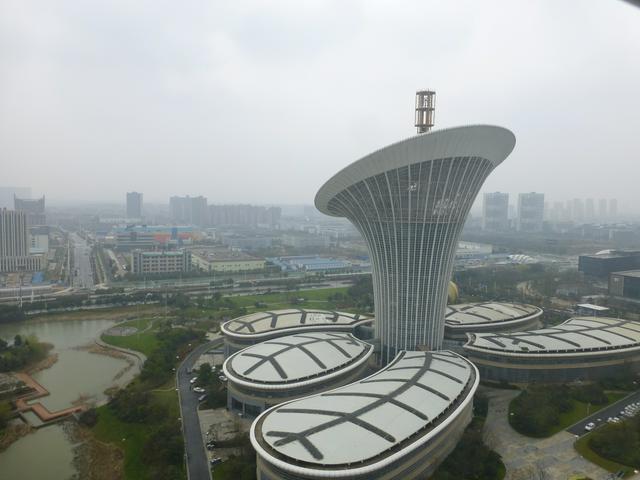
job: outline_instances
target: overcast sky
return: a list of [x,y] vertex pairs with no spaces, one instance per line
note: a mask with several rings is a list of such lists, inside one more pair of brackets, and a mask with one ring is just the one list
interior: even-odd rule
[[437,90],[436,128],[475,123],[499,124],[512,130],[518,139],[515,151],[487,180],[484,191],[544,191],[551,199],[617,197],[625,208],[638,201],[640,134],[640,9],[618,0],[388,1],[184,1],[1,0],[0,11],[0,185],[28,186],[54,203],[81,200],[123,202],[126,190],[142,191],[147,202],[166,202],[171,194],[205,195],[211,203],[311,203],[318,188],[335,172],[369,152],[413,134],[414,90],[427,87]]

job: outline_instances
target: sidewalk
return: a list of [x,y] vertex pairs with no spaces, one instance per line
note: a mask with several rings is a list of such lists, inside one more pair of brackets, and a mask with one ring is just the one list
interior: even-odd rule
[[534,478],[543,478],[551,480],[565,480],[577,475],[585,476],[597,480],[607,479],[609,472],[581,457],[573,447],[576,438],[566,431],[562,431],[548,438],[539,439],[523,436],[512,429],[508,422],[508,408],[510,401],[518,395],[520,391],[483,388],[489,400],[489,410],[483,434],[485,443],[501,455],[507,471],[505,480],[528,480]]

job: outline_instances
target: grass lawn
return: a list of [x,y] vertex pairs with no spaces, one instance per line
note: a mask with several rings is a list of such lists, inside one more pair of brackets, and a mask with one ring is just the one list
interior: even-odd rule
[[[108,405],[96,408],[99,415],[97,424],[92,429],[93,433],[98,440],[119,446],[125,452],[124,466],[125,480],[143,480],[149,478],[146,466],[141,461],[142,448],[150,432],[155,426],[151,425],[123,422],[116,417]],[[179,415],[178,395],[172,380],[158,389],[152,391],[152,402],[167,406],[171,415],[178,419]]]
[[633,467],[626,466],[602,457],[592,450],[590,448],[588,444],[591,433],[583,436],[575,442],[574,447],[579,454],[587,460],[597,465],[610,472],[615,473],[621,470],[626,470],[627,472],[626,477],[630,476],[633,472]]
[[148,319],[138,319],[125,322],[117,326],[132,326],[138,328],[140,333],[136,333],[126,336],[101,335],[101,339],[106,343],[118,347],[126,348],[138,351],[148,356],[158,347],[158,341],[154,328],[144,331],[143,330],[149,326],[152,320]]
[[149,427],[142,424],[126,423],[119,420],[113,413],[109,406],[105,405],[96,409],[99,415],[97,424],[92,429],[96,438],[101,441],[114,444],[120,447],[124,452],[124,471],[126,479],[148,479],[146,466],[142,463],[141,458],[142,448],[148,435]]
[[[528,433],[515,430],[524,435],[535,438],[545,438],[553,435],[561,431],[578,422],[589,415],[594,413],[627,396],[628,392],[625,393],[619,392],[607,393],[608,402],[603,405],[590,405],[576,400],[572,400],[573,407],[570,411],[560,414],[559,422],[544,435],[536,437]],[[513,429],[511,421],[511,404],[509,407],[509,421]]]

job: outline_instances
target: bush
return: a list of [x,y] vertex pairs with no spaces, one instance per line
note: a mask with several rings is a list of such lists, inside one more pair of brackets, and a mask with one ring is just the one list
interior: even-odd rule
[[95,408],[90,408],[80,414],[79,418],[79,422],[83,425],[87,427],[92,427],[96,424],[98,420],[98,416],[97,412]]
[[601,456],[625,465],[631,466],[635,468],[640,468],[640,417],[636,417],[625,420],[618,424],[609,424],[594,431],[591,436],[589,442],[589,447]]

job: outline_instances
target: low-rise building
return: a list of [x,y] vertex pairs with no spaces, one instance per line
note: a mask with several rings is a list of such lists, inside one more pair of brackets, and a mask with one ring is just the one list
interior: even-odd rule
[[147,274],[162,274],[183,272],[187,272],[191,270],[191,256],[190,252],[186,250],[172,251],[147,251],[135,250],[132,254],[132,273],[136,275]]
[[368,371],[368,362],[373,352],[373,346],[356,338],[352,334],[340,332],[307,332],[303,334],[296,334],[265,341],[242,350],[229,357],[223,365],[223,371],[228,380],[228,409],[251,418],[256,417],[265,410],[280,403],[341,386],[364,377]]
[[[482,302],[478,303],[472,303],[448,305],[445,317],[445,342],[452,341],[461,346],[467,339],[467,333],[507,332],[518,331],[536,328],[540,326],[539,318],[543,312],[539,307],[525,304],[500,302]],[[447,348],[453,348],[453,345],[447,344]]]
[[342,479],[358,480],[427,479],[454,448],[473,415],[473,397],[479,382],[478,370],[466,359],[449,351],[426,352],[418,351],[401,351],[386,367],[371,376],[345,386],[277,405],[261,414],[252,424],[250,438],[257,455],[257,478],[273,480]]
[[266,265],[265,259],[252,256],[244,252],[230,249],[213,247],[200,247],[191,249],[193,266],[200,270],[206,272],[236,272],[257,271],[264,270]]
[[464,345],[464,353],[478,369],[483,380],[516,383],[560,383],[597,380],[625,372],[630,369],[640,371],[640,322],[603,317],[574,317],[557,326],[536,330],[507,333],[470,333],[468,342]]
[[622,298],[636,300],[640,300],[640,270],[630,270],[632,271],[615,272],[610,274],[609,283],[609,295]]
[[225,352],[226,356],[250,346],[265,341],[297,333],[318,332],[354,332],[357,327],[372,324],[373,318],[364,315],[334,311],[310,309],[287,309],[265,312],[257,312],[230,320],[220,327],[225,340]]
[[640,269],[640,252],[636,251],[608,250],[604,250],[593,255],[580,255],[578,269],[586,275],[604,278],[608,277],[610,273]]

